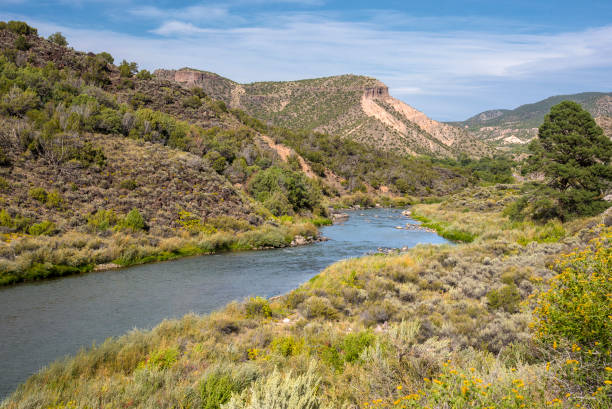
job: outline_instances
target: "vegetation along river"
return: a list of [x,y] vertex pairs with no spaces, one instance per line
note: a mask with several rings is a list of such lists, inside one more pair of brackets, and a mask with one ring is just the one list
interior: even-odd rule
[[306,246],[273,250],[218,254],[71,277],[0,289],[0,398],[5,397],[31,375],[52,361],[113,336],[119,336],[134,328],[151,328],[167,318],[178,318],[189,312],[208,313],[232,301],[255,295],[270,297],[287,292],[305,282],[334,261],[359,256],[384,248],[412,247],[420,243],[446,244],[446,240],[431,232],[395,228],[415,221],[401,215],[399,209],[371,209],[349,212],[350,218],[342,223],[322,228],[322,234],[331,240]]

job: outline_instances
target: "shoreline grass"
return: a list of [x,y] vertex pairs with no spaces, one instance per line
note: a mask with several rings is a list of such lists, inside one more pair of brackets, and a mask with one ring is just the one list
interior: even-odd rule
[[98,265],[112,264],[125,267],[150,263],[175,260],[185,257],[215,254],[227,252],[258,250],[287,247],[296,236],[310,237],[309,243],[314,242],[319,234],[317,226],[327,225],[329,219],[320,218],[312,219],[291,219],[279,221],[278,225],[264,225],[250,230],[239,232],[218,231],[212,234],[201,234],[194,236],[187,234],[157,240],[157,244],[152,246],[148,237],[143,232],[115,232],[113,236],[105,240],[95,235],[87,235],[75,232],[69,232],[65,235],[45,238],[24,236],[15,239],[12,244],[20,248],[28,248],[32,250],[19,254],[21,258],[11,263],[5,261],[1,267],[0,286],[8,286],[54,278],[88,273],[95,270]]

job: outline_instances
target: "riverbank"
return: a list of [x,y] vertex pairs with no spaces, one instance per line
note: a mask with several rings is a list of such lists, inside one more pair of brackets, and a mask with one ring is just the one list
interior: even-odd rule
[[186,257],[177,260],[118,269],[99,274],[90,274],[9,287],[0,289],[0,339],[5,340],[0,345],[0,358],[3,363],[0,373],[0,400],[13,391],[33,373],[64,355],[76,355],[80,348],[102,343],[106,338],[119,336],[135,328],[152,328],[165,319],[181,317],[190,312],[205,314],[222,308],[230,302],[254,295],[269,297],[286,294],[306,282],[325,268],[337,261],[362,256],[380,246],[391,248],[412,247],[420,243],[443,244],[447,241],[436,234],[393,229],[396,224],[405,220],[399,209],[371,209],[349,212],[350,219],[333,226],[323,226],[320,231],[329,241],[309,245],[262,251],[228,252],[207,256]]
[[181,216],[179,223],[181,227],[162,232],[157,229],[111,229],[105,221],[111,215],[103,212],[91,227],[49,236],[44,235],[16,234],[5,235],[0,242],[0,287],[4,286],[87,273],[94,271],[99,272],[117,268],[178,259],[185,257],[215,254],[231,251],[260,250],[310,244],[320,240],[318,228],[332,223],[339,209],[358,209],[403,206],[413,201],[412,199],[384,196],[377,196],[359,193],[341,197],[329,204],[331,216],[310,218],[286,216],[270,219],[258,226],[253,226],[245,221],[226,217],[218,217],[211,226],[204,226],[188,214]]
[[[544,234],[547,228],[509,222],[498,207],[486,212],[469,210],[475,203],[473,190],[434,205],[416,205],[415,210],[435,221],[463,227],[470,233],[480,232],[473,242],[451,246],[418,246],[402,255],[365,257],[336,263],[296,290],[271,301],[259,297],[232,304],[208,316],[189,315],[180,320],[166,321],[150,332],[135,331],[55,364],[30,379],[1,406],[5,408],[58,405],[128,407],[168,406],[218,407],[233,395],[232,407],[247,408],[248,397],[258,390],[291,396],[297,391],[312,397],[320,408],[327,405],[355,407],[437,407],[441,401],[461,407],[497,407],[501,401],[509,408],[573,407],[577,404],[602,409],[610,406],[610,388],[603,368],[593,369],[577,347],[560,343],[550,346],[539,339],[530,325],[534,319],[532,299],[547,288],[544,283],[557,275],[558,258],[571,259],[573,248],[584,249],[580,256],[601,274],[609,274],[611,229],[600,225],[600,218],[583,219],[561,225],[563,235]],[[502,190],[488,189],[492,202],[506,193]],[[587,383],[571,377],[573,372],[579,374]]]
[[[259,250],[309,244],[321,239],[318,232],[318,227],[330,223],[329,219],[295,219],[287,217],[242,231],[230,230],[220,230],[212,233],[202,232],[176,231],[176,236],[166,237],[158,237],[145,231],[117,231],[104,235],[73,231],[59,236],[46,237],[22,235],[3,242],[2,254],[9,257],[0,261],[0,286],[15,284],[109,269],[177,259],[186,257],[232,251]],[[244,222],[240,227],[245,228]]]

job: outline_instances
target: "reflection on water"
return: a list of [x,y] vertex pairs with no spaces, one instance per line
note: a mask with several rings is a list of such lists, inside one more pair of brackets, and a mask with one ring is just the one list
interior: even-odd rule
[[252,252],[232,253],[197,257],[112,271],[65,278],[33,284],[23,285],[0,290],[0,397],[5,396],[31,375],[50,362],[112,336],[118,336],[134,328],[151,328],[166,318],[180,317],[189,312],[208,313],[233,300],[238,300],[250,295],[273,296],[287,292],[309,279],[329,264],[342,259],[363,255],[380,247],[389,248],[411,247],[420,243],[446,243],[444,239],[433,233],[395,229],[412,221],[403,217],[398,209],[373,209],[348,213],[352,216],[342,224],[326,227],[322,231],[329,241],[301,247]]

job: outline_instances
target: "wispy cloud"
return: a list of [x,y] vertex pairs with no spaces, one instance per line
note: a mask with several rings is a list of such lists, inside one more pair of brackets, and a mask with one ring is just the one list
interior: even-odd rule
[[188,7],[173,9],[164,9],[153,6],[142,6],[129,9],[129,13],[134,16],[153,19],[172,19],[190,21],[205,21],[222,19],[226,19],[230,16],[227,6],[205,5],[196,5]]
[[[193,9],[161,10],[152,7],[132,9],[131,13],[158,21],[154,36],[137,36],[114,32],[103,32],[62,27],[42,22],[31,22],[43,32],[63,31],[75,48],[96,51],[108,51],[120,58],[137,61],[145,68],[174,68],[190,66],[217,72],[240,82],[295,79],[346,73],[362,74],[376,77],[390,85],[391,92],[440,119],[460,119],[475,113],[476,109],[497,107],[484,104],[497,99],[506,103],[520,97],[516,88],[517,83],[523,84],[522,103],[526,95],[569,92],[571,87],[583,90],[594,83],[601,90],[612,89],[612,25],[572,32],[531,34],[459,30],[436,31],[392,29],[376,20],[357,22],[350,22],[315,13],[258,16],[245,24],[226,27],[208,26],[204,20],[208,18],[233,18],[228,9],[197,6]],[[449,101],[462,99],[470,102],[451,106]],[[500,98],[499,93],[504,93],[508,98]]]

